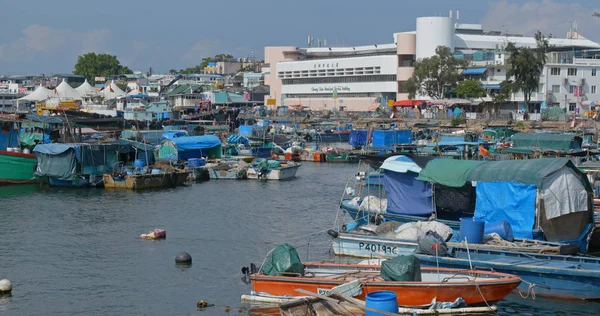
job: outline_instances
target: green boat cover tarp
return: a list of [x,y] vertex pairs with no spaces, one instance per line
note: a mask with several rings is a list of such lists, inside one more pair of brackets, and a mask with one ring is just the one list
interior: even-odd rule
[[463,187],[467,180],[469,173],[478,166],[485,162],[481,161],[467,160],[443,159],[435,159],[428,163],[424,169],[422,169],[416,180],[439,184],[450,187]]
[[75,179],[77,176],[77,157],[75,148],[65,147],[66,149],[63,151],[55,153],[41,152],[37,151],[35,152],[38,161],[34,175],[37,176],[44,176],[56,178],[58,180],[70,181]]
[[[583,139],[575,134],[555,133],[520,133],[512,136],[512,139],[514,146],[515,153],[523,153],[523,151],[529,149],[529,153],[535,150],[565,152],[565,153],[578,152],[582,150]],[[504,152],[513,152],[513,148],[507,148]]]
[[533,184],[541,189],[544,179],[565,166],[573,170],[583,184],[591,191],[591,187],[584,174],[578,170],[568,158],[541,158],[539,159],[495,161],[476,161],[445,159],[437,159],[430,162],[422,170],[416,180],[424,181],[451,187],[463,187],[468,181],[481,182],[516,182],[526,184]]
[[543,181],[552,174],[566,166],[574,171],[582,183],[587,184],[587,189],[592,189],[584,174],[578,170],[568,158],[541,158],[539,159],[517,160],[495,161],[490,161],[481,166],[476,168],[467,176],[467,180],[481,182],[499,182],[503,181],[510,182],[516,182],[526,184],[534,184],[539,188],[543,188]]
[[285,275],[285,273],[303,275],[304,267],[295,248],[287,243],[276,246],[262,266],[262,270],[265,275],[273,276],[274,275]]
[[39,144],[44,142],[44,135],[40,133],[19,133],[19,135],[20,141],[22,145],[31,146],[35,146],[36,144],[36,140]]
[[418,258],[412,254],[408,256],[399,256],[393,259],[381,262],[381,270],[380,275],[384,280],[389,281],[412,282],[421,281],[421,275],[420,262]]

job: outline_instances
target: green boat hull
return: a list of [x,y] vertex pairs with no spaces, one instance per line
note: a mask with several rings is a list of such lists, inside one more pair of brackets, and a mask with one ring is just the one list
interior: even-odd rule
[[0,185],[24,184],[41,182],[42,179],[34,176],[34,171],[37,161],[36,156],[32,154],[14,153],[12,152],[0,151]]

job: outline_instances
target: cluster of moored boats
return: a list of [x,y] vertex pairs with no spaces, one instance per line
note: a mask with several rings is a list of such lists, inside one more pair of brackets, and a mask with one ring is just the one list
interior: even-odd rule
[[382,315],[442,313],[488,313],[511,292],[518,291],[525,300],[543,296],[563,299],[600,300],[600,258],[595,257],[600,224],[594,211],[594,190],[588,176],[568,158],[563,157],[497,161],[485,160],[458,160],[439,157],[410,155],[364,156],[357,173],[350,176],[336,219],[335,228],[327,232],[331,238],[333,252],[340,258],[321,262],[301,262],[294,248],[287,244],[278,246],[270,252],[260,267],[252,265],[242,270],[253,291],[241,298],[248,301],[276,303],[283,314],[303,313],[309,304],[318,316],[350,308],[357,316],[378,306],[375,297],[381,293],[392,293],[396,303],[383,307]]

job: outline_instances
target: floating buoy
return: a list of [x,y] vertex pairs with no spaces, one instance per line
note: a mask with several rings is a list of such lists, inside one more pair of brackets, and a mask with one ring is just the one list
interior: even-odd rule
[[145,239],[162,239],[166,238],[166,230],[162,229],[155,229],[146,234],[144,234],[140,235],[140,238]]
[[199,300],[197,303],[197,307],[200,308],[204,308],[214,306],[214,304],[211,304],[207,302],[204,300]]
[[175,262],[178,264],[191,264],[192,262],[192,258],[190,254],[186,252],[181,252],[183,253],[179,253],[175,258]]
[[0,294],[10,294],[12,290],[12,284],[10,280],[6,279],[2,279],[1,281],[0,279]]

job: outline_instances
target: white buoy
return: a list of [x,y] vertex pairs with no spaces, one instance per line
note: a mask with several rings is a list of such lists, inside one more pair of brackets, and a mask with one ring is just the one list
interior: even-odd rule
[[6,294],[11,293],[12,289],[12,284],[10,280],[6,279],[2,279],[1,281],[0,279],[0,294]]

